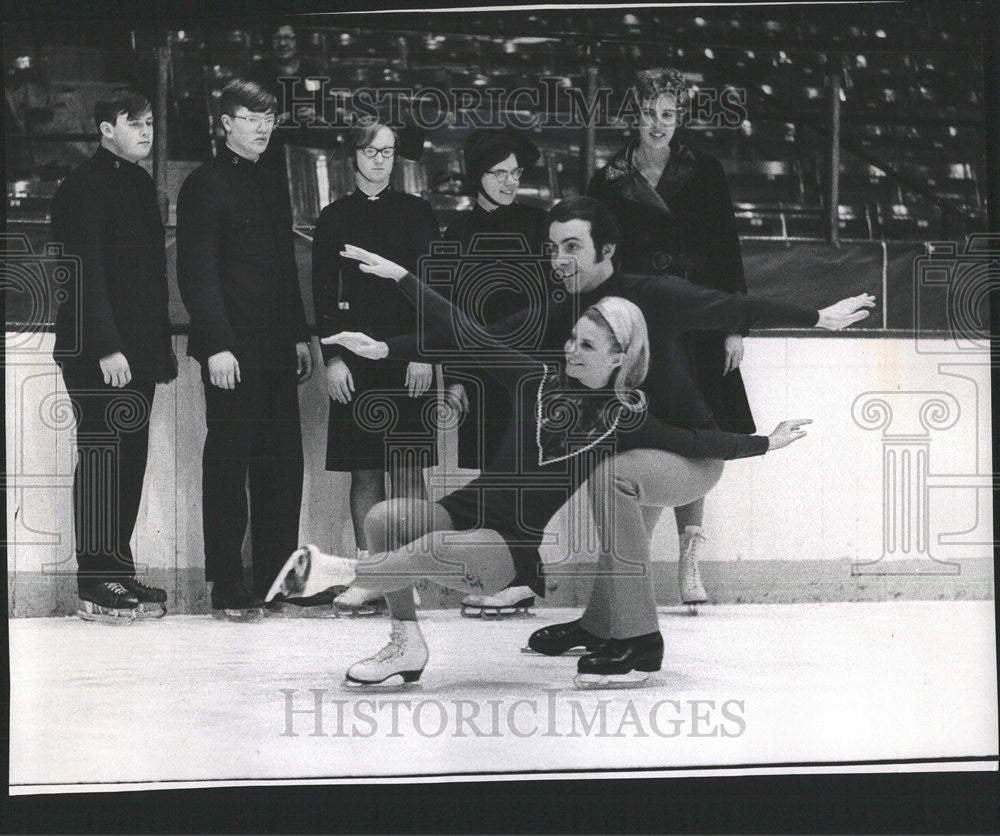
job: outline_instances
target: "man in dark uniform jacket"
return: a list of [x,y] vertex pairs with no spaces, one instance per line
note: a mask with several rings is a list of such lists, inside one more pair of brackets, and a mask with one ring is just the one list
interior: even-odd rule
[[[255,83],[236,78],[224,87],[220,105],[227,138],[224,153],[192,172],[180,190],[177,209],[178,283],[192,322],[187,354],[201,362],[206,401],[207,434],[203,457],[203,521],[207,580],[212,583],[213,615],[234,620],[260,620],[263,596],[289,554],[296,548],[303,476],[303,458],[297,387],[311,375],[312,361],[295,259],[291,207],[285,177],[257,163],[268,142],[274,124],[275,98]],[[246,480],[249,475],[253,562],[253,593],[244,586],[241,550],[247,527]]]
[[59,364],[77,417],[78,462],[74,474],[74,510],[79,594],[85,605],[80,615],[91,620],[128,619],[143,613],[163,615],[166,592],[137,582],[129,543],[136,522],[147,458],[148,426],[156,384],[176,378],[176,362],[171,346],[164,232],[152,178],[137,163],[151,152],[153,121],[149,100],[137,93],[122,89],[95,103],[95,120],[102,137],[96,155],[76,168],[58,188],[51,207],[54,238],[80,260],[80,275],[57,313],[54,357]]

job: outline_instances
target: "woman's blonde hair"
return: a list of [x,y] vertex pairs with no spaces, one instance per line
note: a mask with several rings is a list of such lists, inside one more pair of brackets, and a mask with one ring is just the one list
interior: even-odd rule
[[668,94],[675,97],[677,110],[681,113],[686,113],[690,107],[690,90],[686,77],[678,70],[671,67],[655,67],[636,71],[633,79],[632,88],[640,104],[644,103],[660,96]]
[[[583,316],[606,328],[611,335],[614,350],[625,355],[622,363],[613,377],[615,391],[621,401],[634,408],[636,399],[635,392],[644,381],[648,373],[650,352],[647,324],[640,308],[633,303],[621,297],[606,296],[584,311]],[[643,396],[639,400],[642,405],[646,402]]]

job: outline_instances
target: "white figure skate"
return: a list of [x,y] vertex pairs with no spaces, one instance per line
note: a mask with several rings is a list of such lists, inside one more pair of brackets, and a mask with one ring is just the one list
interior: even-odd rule
[[707,602],[708,597],[701,579],[698,562],[700,549],[706,540],[701,527],[688,525],[680,537],[680,555],[678,565],[678,583],[681,601],[685,604],[690,615],[697,615],[697,605]]
[[354,580],[357,561],[320,552],[316,546],[310,544],[296,550],[288,559],[278,574],[265,597],[265,601],[270,602],[280,595],[285,599],[292,598],[311,598],[335,586],[346,587]]
[[414,621],[393,620],[389,643],[374,655],[352,665],[345,674],[344,686],[348,688],[366,688],[382,690],[399,688],[418,682],[429,657],[427,646],[418,623]]
[[490,619],[517,617],[530,617],[534,615],[529,609],[535,605],[535,599],[532,590],[526,586],[515,586],[504,589],[493,595],[486,596],[478,595],[469,595],[461,601],[461,613],[463,617]]

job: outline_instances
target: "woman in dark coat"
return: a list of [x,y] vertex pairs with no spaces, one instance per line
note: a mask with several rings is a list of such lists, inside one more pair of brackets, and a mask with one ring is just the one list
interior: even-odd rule
[[[444,240],[457,245],[462,265],[452,289],[452,302],[478,325],[486,327],[532,305],[545,290],[548,267],[542,250],[547,238],[547,214],[542,208],[518,203],[515,199],[524,170],[536,164],[541,153],[532,141],[512,128],[477,129],[468,136],[464,149],[466,179],[476,195],[473,209],[457,218],[445,231]],[[464,414],[458,430],[458,467],[480,469],[496,456],[509,420],[511,408],[509,393],[489,374],[474,366],[444,367],[449,401]],[[469,595],[462,602],[462,614],[473,617],[512,614],[535,603],[529,585],[517,577],[509,587],[493,596]],[[516,336],[506,342],[513,348],[518,348]],[[489,267],[497,257],[506,260]]]
[[[619,251],[623,273],[680,275],[693,283],[728,293],[746,293],[747,289],[732,203],[722,167],[715,158],[691,149],[674,133],[679,120],[688,109],[690,96],[683,76],[676,69],[656,68],[637,72],[632,90],[641,108],[639,136],[618,152],[592,180],[588,193],[606,203],[616,215],[623,237]],[[696,332],[690,336],[688,347],[696,381],[721,430],[751,434],[756,430],[739,369],[743,354],[743,334]],[[708,600],[697,567],[698,549],[705,540],[702,530],[704,499],[675,510],[680,542],[679,583],[682,601],[691,605]],[[648,507],[646,523],[651,534],[660,510]]]
[[[357,189],[325,207],[318,220],[313,243],[313,284],[316,321],[321,338],[344,330],[359,331],[379,340],[419,330],[415,307],[395,290],[393,281],[360,276],[356,261],[340,256],[345,243],[362,241],[373,250],[393,253],[392,258],[416,271],[418,259],[427,254],[439,231],[430,205],[422,198],[393,190],[388,184],[399,145],[399,134],[379,118],[366,117],[348,131],[348,152],[354,164]],[[330,406],[326,470],[351,473],[350,506],[357,547],[366,553],[364,521],[369,510],[385,498],[385,473],[389,472],[392,497],[427,498],[423,470],[436,464],[436,437],[433,365],[393,360],[375,361],[359,358],[334,346],[323,346]]]

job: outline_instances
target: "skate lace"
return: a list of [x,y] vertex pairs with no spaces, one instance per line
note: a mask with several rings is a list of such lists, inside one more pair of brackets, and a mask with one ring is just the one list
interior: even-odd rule
[[133,589],[148,593],[152,592],[153,588],[133,578],[129,582],[129,586]]
[[129,591],[121,583],[117,582],[108,582],[106,585],[109,591],[115,594],[120,595],[127,595]]
[[390,635],[389,643],[368,660],[379,664],[402,656],[404,651],[404,639],[402,634],[394,631]]
[[704,543],[707,539],[704,534],[697,532],[685,535],[687,540],[682,554],[686,557],[696,552],[700,544]]

